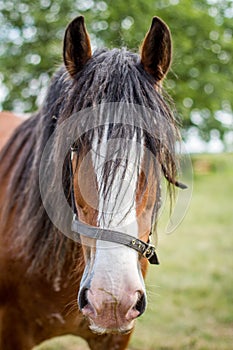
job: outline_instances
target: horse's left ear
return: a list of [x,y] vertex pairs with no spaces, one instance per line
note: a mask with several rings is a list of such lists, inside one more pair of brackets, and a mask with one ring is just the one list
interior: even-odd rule
[[89,36],[85,27],[84,18],[83,16],[79,16],[72,21],[68,26],[65,33],[63,51],[63,57],[65,65],[68,71],[72,77],[83,68],[86,63],[92,56],[91,50],[91,46]]
[[165,76],[169,68],[171,63],[172,53],[172,44],[170,31],[166,24],[158,17],[154,17],[152,21],[151,27],[146,35],[141,47],[141,62],[145,70],[150,74],[158,81],[162,80]]

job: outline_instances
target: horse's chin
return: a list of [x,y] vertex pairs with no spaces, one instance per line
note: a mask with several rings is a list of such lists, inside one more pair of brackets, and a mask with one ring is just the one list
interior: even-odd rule
[[90,319],[90,323],[89,327],[92,332],[99,335],[108,334],[127,334],[131,332],[132,332],[134,325],[134,321],[130,322],[127,326],[117,327],[119,328],[113,328],[103,327],[96,324],[91,320]]

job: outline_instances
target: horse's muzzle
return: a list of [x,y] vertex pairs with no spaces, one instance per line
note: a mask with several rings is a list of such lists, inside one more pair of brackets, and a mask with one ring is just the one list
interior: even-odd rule
[[97,333],[127,333],[131,331],[134,325],[133,321],[145,311],[146,305],[146,297],[144,291],[136,291],[130,294],[128,293],[114,294],[108,291],[103,288],[99,288],[99,290],[93,290],[85,288],[82,288],[79,293],[78,300],[79,307],[83,315],[87,317],[90,321],[90,326],[91,330]]

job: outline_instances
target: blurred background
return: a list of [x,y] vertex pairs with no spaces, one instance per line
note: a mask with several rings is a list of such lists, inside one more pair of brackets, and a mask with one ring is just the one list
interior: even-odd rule
[[233,131],[232,102],[233,80],[232,42],[233,28],[233,0],[110,0],[106,1],[96,0],[40,0],[36,1],[28,0],[0,0],[0,21],[1,25],[0,42],[0,109],[9,110],[19,113],[27,113],[37,109],[41,103],[49,80],[52,74],[61,62],[62,44],[63,35],[68,22],[76,16],[81,14],[85,16],[87,26],[90,33],[93,48],[105,46],[110,48],[125,46],[132,50],[138,51],[141,42],[151,23],[152,16],[156,15],[161,17],[169,26],[172,31],[174,51],[172,68],[165,83],[164,87],[173,98],[176,104],[178,113],[181,117],[184,129],[183,136],[190,141],[190,151],[195,152],[202,151],[217,152],[225,150],[233,150]]
[[[164,83],[164,88],[175,101],[178,116],[182,122],[182,132],[187,151],[192,154],[191,160],[194,171],[194,186],[191,204],[184,221],[172,235],[164,235],[163,217],[159,229],[159,252],[162,264],[159,268],[150,268],[147,283],[149,303],[148,311],[138,320],[136,330],[130,346],[130,350],[207,349],[229,350],[233,348],[233,206],[233,114],[232,110],[233,94],[233,0],[227,0],[75,0],[0,0],[0,110],[10,110],[18,114],[29,113],[37,109],[41,105],[51,75],[62,62],[62,42],[65,29],[70,20],[81,14],[85,16],[86,25],[90,34],[93,50],[98,47],[126,47],[137,52],[141,42],[150,26],[152,17],[156,15],[162,18],[169,26],[173,37],[173,62],[172,67]],[[42,350],[87,349],[82,341],[69,337],[54,340],[38,348]]]

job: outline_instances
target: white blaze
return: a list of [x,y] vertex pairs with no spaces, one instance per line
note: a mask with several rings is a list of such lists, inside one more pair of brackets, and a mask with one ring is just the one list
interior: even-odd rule
[[[132,139],[127,141],[116,139],[107,140],[108,130],[108,126],[106,126],[103,135],[102,139],[99,143],[98,135],[98,131],[95,131],[96,134],[92,146],[92,160],[97,181],[98,191],[98,227],[116,230],[120,229],[124,232],[138,237],[138,229],[136,213],[136,190],[138,178],[139,166],[137,163],[139,148],[144,146],[136,142],[136,134]],[[111,171],[108,179],[105,179],[105,186],[110,189],[107,194],[104,194],[103,177],[103,171],[105,163],[109,161],[119,161],[118,167],[112,176]],[[122,152],[118,147],[127,147],[131,149],[127,153],[127,160],[124,156],[124,151]],[[140,151],[142,155],[142,149]]]
[[[92,147],[92,160],[98,187],[98,220],[97,225],[102,228],[116,230],[137,237],[139,236],[136,212],[136,191],[140,164],[138,164],[138,151],[141,154],[140,159],[142,159],[142,151],[143,143],[140,144],[136,142],[136,135],[130,140],[126,141],[117,139],[107,139],[108,131],[108,126],[106,127],[101,141],[99,141],[97,130]],[[138,253],[132,249],[116,243],[101,241],[97,241],[96,246],[96,255],[94,267],[95,271],[104,271],[104,277],[101,276],[102,281],[109,285],[109,280],[111,283],[111,292],[120,298],[127,285],[142,285],[141,276],[138,270]],[[104,199],[103,178],[103,169],[105,162],[119,160],[123,154],[123,158],[112,176],[110,174],[106,184],[110,189]],[[124,153],[121,148],[126,147],[126,142],[128,142],[129,152],[125,152],[128,158],[124,160]],[[125,169],[127,159],[127,169]]]

